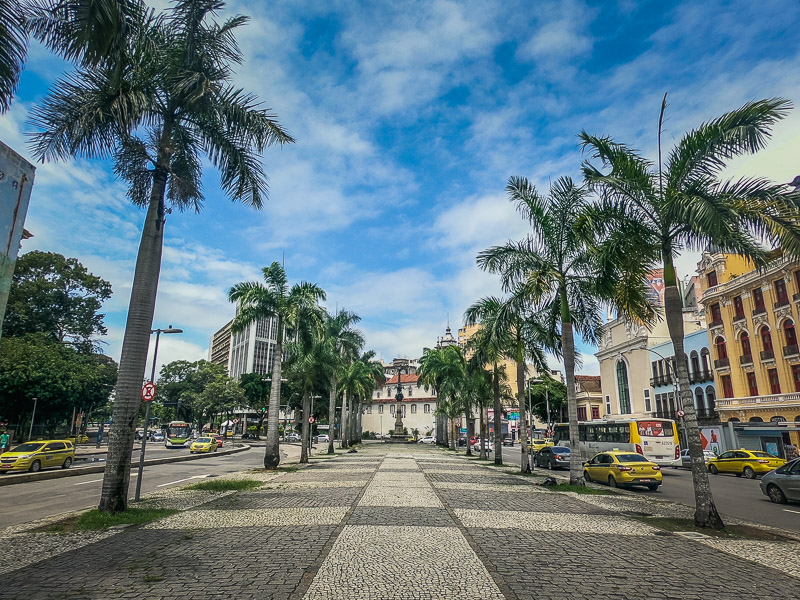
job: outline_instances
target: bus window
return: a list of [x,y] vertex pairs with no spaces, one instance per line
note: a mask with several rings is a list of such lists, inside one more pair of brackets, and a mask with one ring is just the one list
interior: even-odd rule
[[586,436],[585,441],[593,442],[597,440],[597,425],[588,424],[584,427],[586,427]]
[[619,434],[619,442],[624,443],[630,443],[630,424],[627,423],[618,425]]

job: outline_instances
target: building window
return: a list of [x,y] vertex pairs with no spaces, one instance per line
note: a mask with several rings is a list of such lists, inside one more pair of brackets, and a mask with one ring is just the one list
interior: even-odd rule
[[794,388],[796,392],[800,392],[800,365],[792,365],[791,372],[792,370],[792,377],[794,384]]
[[761,288],[755,288],[753,291],[753,298],[755,309],[753,314],[765,312],[765,307],[763,295]]
[[723,397],[728,398],[732,398],[734,397],[733,393],[733,389],[730,375],[722,375],[720,378],[723,385]]
[[773,347],[770,330],[767,326],[763,326],[760,331],[760,335],[762,342],[763,350],[767,352],[773,352]]
[[381,390],[377,390],[377,396],[376,396],[377,398],[381,398]]
[[430,404],[425,404],[424,407],[424,413],[428,414],[432,411],[431,410]]
[[695,388],[695,402],[694,402],[696,413],[697,411],[698,416],[703,416],[704,412],[704,397],[703,392],[701,388]]
[[788,318],[784,323],[783,327],[784,329],[784,334],[787,346],[797,346],[797,341],[796,332],[793,321]]
[[781,392],[780,384],[777,369],[768,369],[768,376],[770,385],[770,389],[772,394],[780,394]]
[[709,349],[705,347],[701,349],[700,357],[701,355],[701,361],[702,371],[704,375],[708,375],[711,371],[710,366],[710,353]]
[[390,414],[393,416],[397,415],[396,414],[396,406],[393,404],[391,404],[390,407]]
[[417,406],[416,404],[412,404],[411,407],[411,413],[414,414],[417,412]]
[[743,302],[741,296],[735,296],[733,300],[735,312],[735,319],[743,319],[745,318]]
[[384,412],[384,407],[383,405],[379,405],[378,408],[378,413],[382,415]]
[[612,412],[611,405],[610,396],[606,394],[605,398],[606,408],[606,414],[613,414]]
[[716,350],[717,350],[718,359],[722,360],[723,359],[728,358],[727,351],[726,343],[724,339],[720,336],[718,336],[715,341]]
[[372,414],[373,407],[371,406],[373,405],[367,405],[366,410],[367,414]]
[[785,305],[789,303],[785,281],[782,277],[774,282],[774,288],[776,295],[777,301],[777,305]]
[[408,397],[412,397],[413,395],[413,389],[410,385],[408,388]]
[[407,410],[405,409],[407,408],[406,405],[401,405],[401,407],[402,417],[405,418]]
[[706,387],[706,405],[708,413],[712,417],[716,409],[715,396],[715,390],[713,386]]
[[593,406],[591,407],[592,415],[592,420],[600,419],[600,408],[597,406]]
[[742,355],[748,357],[752,355],[751,344],[750,346],[749,335],[747,332],[742,332],[741,337],[740,335],[741,349]]
[[756,376],[754,372],[746,373],[747,378],[747,382],[750,396],[758,396],[758,388],[757,383]]
[[587,419],[587,412],[586,407],[578,407],[578,420],[581,421],[586,421]]
[[645,412],[651,412],[652,408],[651,403],[650,389],[643,389],[644,397]]
[[716,271],[712,271],[706,275],[707,281],[707,287],[713,287],[717,285],[718,285],[718,283]]
[[692,351],[690,356],[690,360],[691,364],[692,374],[696,377],[700,374],[700,366],[698,353],[696,351]]
[[719,303],[715,303],[710,306],[711,313],[712,317],[712,323],[722,323],[721,310]]
[[619,398],[620,414],[628,414],[630,411],[630,400],[628,380],[627,367],[624,361],[619,360],[617,363],[616,369],[618,389]]

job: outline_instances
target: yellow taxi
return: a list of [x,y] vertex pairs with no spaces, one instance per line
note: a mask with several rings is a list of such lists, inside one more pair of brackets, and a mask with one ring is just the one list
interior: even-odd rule
[[89,439],[87,435],[85,434],[78,434],[74,436],[69,439],[72,440],[74,439],[75,444],[81,444],[88,443]]
[[0,455],[0,472],[4,473],[10,471],[26,471],[37,472],[44,468],[54,467],[69,468],[75,459],[75,450],[72,440],[48,440],[44,441],[28,442],[16,447],[12,450]]
[[216,438],[208,436],[203,436],[194,440],[190,447],[190,453],[201,453],[216,452],[219,446]]
[[713,474],[724,473],[731,473],[751,479],[755,479],[760,474],[764,474],[786,464],[786,460],[762,451],[740,449],[729,451],[709,460],[707,464],[709,472]]
[[663,477],[660,466],[650,461],[642,455],[634,452],[616,450],[598,453],[590,460],[584,463],[584,478],[587,482],[591,481],[606,483],[612,487],[644,486],[653,492],[661,485]]
[[553,440],[537,439],[529,439],[528,442],[528,448],[530,453],[535,453],[547,446],[553,446],[554,444]]

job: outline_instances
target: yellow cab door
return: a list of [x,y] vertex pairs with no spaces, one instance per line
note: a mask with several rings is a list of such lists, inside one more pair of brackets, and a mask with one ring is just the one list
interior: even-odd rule
[[734,472],[734,464],[736,460],[734,451],[728,451],[719,456],[718,460],[715,463],[719,472]]

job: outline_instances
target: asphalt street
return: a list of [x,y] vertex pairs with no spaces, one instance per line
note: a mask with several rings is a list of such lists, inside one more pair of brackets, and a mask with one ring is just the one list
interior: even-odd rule
[[[98,504],[103,477],[103,473],[90,473],[85,475],[24,483],[0,487],[0,528],[74,510],[93,508]],[[219,475],[251,468],[263,467],[264,447],[254,447],[247,451],[229,455],[213,456],[194,461],[148,466],[143,470],[142,494],[153,491],[193,483],[209,475]],[[288,460],[296,461],[300,451],[299,445],[282,445],[280,449],[288,455]],[[132,498],[135,489],[137,470],[134,466],[129,490]],[[183,450],[172,450],[173,454]]]
[[[718,510],[722,516],[728,515],[792,531],[800,532],[800,503],[790,503],[786,505],[780,505],[773,503],[760,491],[759,480],[750,480],[732,475],[709,475],[711,488]],[[651,492],[636,488],[637,493],[651,494],[658,498],[694,506],[694,492],[691,473],[688,469],[663,468],[662,472],[664,477],[662,484],[656,492]],[[512,464],[516,466],[520,465],[520,450],[518,446],[502,448],[504,464]]]

